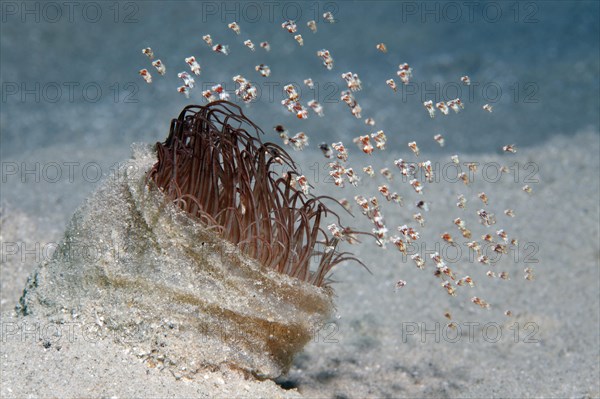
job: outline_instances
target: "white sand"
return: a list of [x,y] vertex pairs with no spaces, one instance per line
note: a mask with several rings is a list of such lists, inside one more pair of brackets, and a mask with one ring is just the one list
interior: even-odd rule
[[[524,259],[517,263],[503,259],[493,270],[510,270],[511,281],[488,280],[483,266],[461,262],[455,268],[474,277],[477,288],[462,288],[457,297],[449,297],[431,274],[431,261],[425,271],[418,271],[410,259],[404,264],[395,250],[380,251],[369,243],[359,248],[357,254],[373,272],[372,276],[357,265],[339,266],[335,273],[338,313],[332,323],[298,356],[289,375],[279,380],[283,387],[297,387],[286,391],[271,381],[249,381],[230,371],[209,372],[191,381],[141,363],[135,355],[106,339],[95,342],[62,340],[45,349],[40,334],[16,334],[14,328],[25,321],[32,327],[37,321],[12,318],[12,310],[35,262],[10,255],[2,263],[2,327],[1,360],[2,381],[0,397],[42,396],[47,397],[215,397],[283,397],[288,396],[325,397],[501,397],[600,397],[599,376],[599,213],[598,202],[599,142],[597,133],[584,133],[570,137],[558,137],[538,147],[522,149],[515,155],[494,155],[464,156],[462,160],[536,162],[539,166],[539,184],[532,184],[534,192],[530,198],[519,189],[524,183],[499,182],[466,189],[447,184],[428,187],[432,210],[424,214],[428,224],[422,231],[423,241],[433,244],[443,230],[459,236],[452,220],[482,207],[474,195],[483,188],[490,198],[490,207],[496,211],[499,223],[489,230],[502,227],[521,241],[539,244],[534,281],[523,281]],[[2,242],[42,243],[59,241],[63,225],[93,185],[64,183],[41,185],[10,182],[3,187],[6,204],[2,211]],[[392,206],[384,208],[389,226],[408,223],[414,210],[412,196],[407,193],[405,206],[394,213]],[[456,342],[444,341],[445,312],[449,310],[464,335]],[[43,149],[28,155],[31,160],[60,159],[65,147]],[[412,326],[434,330],[439,323],[440,340],[433,334],[406,335]],[[458,189],[470,199],[464,212],[454,206],[455,193]],[[483,310],[468,301],[473,294],[483,297],[492,304],[491,310]],[[486,230],[471,216],[464,216],[476,239]],[[97,151],[79,148],[80,159],[104,159]],[[314,153],[299,154],[304,166],[323,160]],[[508,222],[501,211],[510,205],[518,216]],[[125,160],[128,155],[123,148],[105,152]],[[495,343],[489,342],[495,336],[494,326],[502,326],[502,337]],[[393,288],[398,279],[408,280],[408,285],[398,291]],[[319,185],[320,191],[339,193],[330,185]],[[375,193],[374,185],[367,183],[360,191]],[[502,313],[509,308],[515,315],[509,319]],[[517,343],[514,334],[515,322],[520,329]],[[357,216],[359,227],[370,227]],[[478,323],[469,334],[467,323]],[[395,154],[385,154],[389,166]],[[533,343],[524,342],[533,330]],[[354,195],[350,189],[343,196]]]

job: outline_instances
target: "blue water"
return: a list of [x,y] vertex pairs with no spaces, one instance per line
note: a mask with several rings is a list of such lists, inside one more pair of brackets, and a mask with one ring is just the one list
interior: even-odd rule
[[[472,7],[462,2],[217,2],[150,1],[80,3],[72,10],[62,3],[26,2],[2,2],[1,53],[2,109],[0,119],[2,157],[17,157],[26,150],[72,142],[91,147],[128,146],[131,141],[155,141],[165,139],[170,121],[187,103],[205,103],[197,87],[189,101],[174,90],[180,83],[175,73],[189,69],[182,59],[194,54],[204,69],[196,82],[199,86],[223,81],[228,90],[235,89],[231,77],[240,73],[260,86],[261,99],[243,109],[266,130],[268,140],[278,140],[271,127],[283,123],[291,132],[306,131],[315,146],[319,141],[350,141],[352,137],[382,128],[388,135],[390,146],[406,149],[406,142],[417,139],[423,151],[441,151],[431,137],[438,132],[446,135],[446,151],[465,152],[498,151],[503,144],[514,143],[523,148],[557,135],[570,135],[584,129],[599,130],[599,2],[591,1],[476,2]],[[325,118],[319,118],[313,112],[308,120],[298,120],[280,105],[282,86],[292,81],[300,84],[303,104],[314,97],[325,106]],[[350,71],[360,74],[364,90],[354,93],[366,117],[374,117],[378,125],[370,127],[354,117],[339,97],[345,86],[339,74]],[[458,95],[467,108],[461,113],[430,119],[422,105],[423,100],[450,100]],[[384,82],[391,77],[402,87],[395,73],[399,63],[408,62],[414,69],[412,84],[394,93]],[[160,77],[140,50],[149,45],[167,66],[167,76]],[[280,25],[287,18],[295,18],[305,43],[302,48]],[[230,56],[213,53],[200,37],[209,32],[215,42],[230,45]],[[333,71],[325,70],[315,52],[326,47],[334,57]],[[147,86],[136,72],[147,67],[154,76],[154,84]],[[260,63],[269,64],[273,74],[263,79],[253,68]],[[320,15],[330,9],[338,20],[333,24],[325,23]],[[306,26],[306,20],[318,18],[318,33],[312,34]],[[308,76],[318,83],[318,90],[311,91],[301,83]],[[243,33],[237,37],[226,25],[236,19]],[[473,82],[471,88],[461,85],[458,78],[468,74]],[[241,43],[250,37],[258,48],[253,53]],[[381,41],[387,44],[388,54],[379,53],[374,46]],[[268,54],[257,45],[267,39],[273,48]],[[485,102],[495,106],[492,115],[481,109]]]

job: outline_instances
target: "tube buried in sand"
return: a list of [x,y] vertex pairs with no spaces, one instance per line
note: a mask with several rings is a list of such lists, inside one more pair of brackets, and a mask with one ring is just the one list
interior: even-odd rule
[[[311,339],[312,335],[329,317],[333,308],[331,288],[323,286],[323,277],[337,259],[329,253],[322,255],[317,271],[308,269],[319,230],[320,212],[327,210],[318,200],[305,198],[284,187],[285,179],[268,178],[271,156],[287,156],[250,135],[240,141],[238,124],[246,117],[228,114],[234,104],[220,103],[198,108],[187,120],[186,110],[172,123],[171,134],[166,142],[156,146],[134,145],[132,159],[120,167],[115,177],[106,181],[75,213],[52,259],[39,265],[29,279],[18,307],[20,314],[46,318],[52,322],[80,324],[84,328],[93,326],[97,337],[114,339],[128,347],[151,367],[167,367],[179,375],[192,376],[204,368],[228,367],[241,370],[260,378],[274,378],[288,371],[293,357]],[[202,148],[210,145],[221,166],[210,162],[211,174],[205,169],[207,153],[195,153],[194,141],[202,141]],[[301,204],[294,212],[277,208],[282,205],[289,208],[290,198]],[[199,130],[212,133],[201,138],[186,134]],[[298,218],[302,212],[309,212],[314,219]],[[264,195],[288,196],[269,201]],[[184,165],[185,156],[194,169]],[[243,174],[255,170],[251,179]],[[295,234],[300,227],[307,234]],[[209,198],[199,198],[203,191]],[[188,133],[178,137],[176,131]]]

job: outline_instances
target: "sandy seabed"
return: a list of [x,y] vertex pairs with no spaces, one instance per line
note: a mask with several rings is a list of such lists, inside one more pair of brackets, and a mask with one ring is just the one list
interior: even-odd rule
[[[427,198],[431,201],[422,240],[434,243],[444,230],[459,235],[451,220],[481,207],[475,195],[484,188],[499,219],[497,226],[518,237],[521,243],[535,243],[538,250],[518,259],[502,259],[494,268],[511,272],[511,281],[487,279],[484,266],[465,263],[457,268],[468,271],[479,284],[469,292],[460,291],[458,297],[449,297],[431,274],[432,264],[423,272],[390,248],[384,253],[368,242],[355,251],[373,274],[356,265],[339,265],[333,274],[337,310],[334,318],[297,357],[289,374],[276,382],[250,380],[233,371],[207,371],[190,380],[140,361],[133,351],[109,339],[61,339],[48,345],[46,337],[19,327],[47,325],[47,321],[15,317],[14,309],[30,272],[36,265],[35,259],[8,256],[4,246],[1,267],[2,340],[0,353],[1,397],[323,397],[600,397],[599,336],[600,283],[599,254],[599,137],[596,131],[556,137],[536,147],[524,148],[514,155],[483,154],[465,157],[482,163],[499,162],[535,163],[538,167],[531,197],[521,191],[523,174],[517,183],[504,179],[494,184],[475,183],[472,188],[460,190],[470,199],[465,212],[455,207],[457,185],[443,184],[432,186]],[[27,184],[15,181],[4,184],[1,237],[3,243],[45,244],[59,241],[71,213],[90,191],[91,185]],[[414,210],[413,197],[408,194],[404,208],[386,208],[385,215],[390,225],[409,223]],[[99,160],[111,149],[96,150],[72,149],[71,156]],[[59,150],[51,147],[27,154],[33,160],[56,159]],[[491,302],[491,310],[482,310],[468,301],[475,294]],[[298,154],[302,165],[323,161],[319,153]],[[462,334],[446,329],[445,312],[451,313]],[[536,277],[534,281],[523,280],[523,268],[533,267]],[[513,207],[517,216],[507,222],[501,210]],[[469,218],[475,238],[486,229]],[[332,185],[320,185],[318,190],[339,196]],[[361,190],[374,194],[377,185],[366,181]],[[409,282],[403,289],[394,289],[398,278]],[[389,153],[380,161],[389,164],[398,154]],[[362,218],[357,216],[358,227],[369,228]],[[510,319],[503,315],[508,308],[514,313]],[[113,153],[128,154],[116,148]]]

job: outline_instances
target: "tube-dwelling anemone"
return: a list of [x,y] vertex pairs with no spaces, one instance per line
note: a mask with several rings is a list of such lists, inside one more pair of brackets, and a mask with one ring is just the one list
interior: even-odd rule
[[[326,198],[309,196],[293,187],[292,179],[297,173],[290,155],[275,144],[263,143],[259,137],[261,130],[246,118],[238,107],[226,102],[215,102],[205,106],[188,106],[172,123],[168,138],[154,147],[142,144],[132,146],[132,159],[117,172],[125,179],[109,179],[76,211],[53,258],[41,263],[31,275],[19,303],[19,315],[44,317],[57,322],[97,326],[131,348],[151,367],[159,365],[191,378],[203,369],[232,368],[261,379],[278,377],[289,370],[294,356],[310,341],[314,334],[330,317],[333,310],[333,291],[326,286],[326,276],[332,267],[353,255],[336,252],[337,240],[329,237],[321,225],[326,219],[337,218],[322,201]],[[72,251],[83,243],[100,249],[93,258],[85,251]],[[277,166],[288,170],[280,176],[275,171]],[[347,235],[355,232],[341,228]]]
[[[292,186],[292,178],[298,175],[294,162],[286,151],[274,143],[263,143],[259,136],[263,131],[245,116],[239,107],[227,101],[217,101],[204,106],[191,105],[184,108],[177,119],[172,120],[169,135],[164,143],[157,143],[157,162],[148,173],[148,177],[160,188],[166,198],[238,247],[244,254],[257,260],[264,266],[318,286],[326,283],[326,276],[333,266],[345,260],[357,260],[350,254],[335,251],[339,240],[329,237],[321,226],[329,212],[339,221],[338,215],[331,211],[321,200],[325,199],[338,203],[334,198],[310,196]],[[278,165],[287,171],[281,176],[273,169]],[[315,256],[319,267],[311,271],[311,260]],[[317,245],[324,250],[315,250]]]

